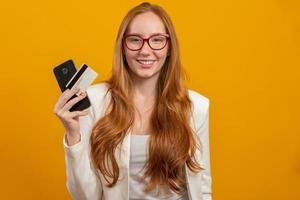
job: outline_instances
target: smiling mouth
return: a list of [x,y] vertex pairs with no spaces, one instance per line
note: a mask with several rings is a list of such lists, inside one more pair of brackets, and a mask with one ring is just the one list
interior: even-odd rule
[[137,62],[143,65],[151,65],[156,61],[154,60],[137,60]]

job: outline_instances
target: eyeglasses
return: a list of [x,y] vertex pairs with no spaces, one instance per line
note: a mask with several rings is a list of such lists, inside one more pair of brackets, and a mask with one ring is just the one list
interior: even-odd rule
[[160,50],[164,48],[168,42],[169,36],[168,34],[155,34],[147,38],[143,38],[139,35],[135,34],[129,34],[125,36],[124,36],[123,40],[126,46],[129,50],[136,51],[141,50],[144,45],[145,41],[148,43],[149,47],[153,50]]

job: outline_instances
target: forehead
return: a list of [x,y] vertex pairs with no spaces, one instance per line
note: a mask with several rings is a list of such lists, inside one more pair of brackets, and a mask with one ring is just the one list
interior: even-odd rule
[[160,17],[155,14],[151,12],[147,12],[138,15],[134,17],[128,27],[128,34],[140,34],[144,36],[148,36],[157,33],[166,33],[165,27]]

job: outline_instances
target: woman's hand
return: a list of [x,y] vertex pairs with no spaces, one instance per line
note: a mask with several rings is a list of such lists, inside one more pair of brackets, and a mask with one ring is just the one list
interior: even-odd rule
[[65,90],[59,98],[54,108],[54,112],[58,118],[59,118],[63,125],[66,131],[68,145],[73,145],[79,142],[80,140],[80,131],[79,118],[80,116],[84,116],[88,114],[88,110],[87,109],[82,111],[75,111],[71,112],[69,111],[71,107],[81,100],[86,97],[86,93],[82,93],[77,97],[76,97],[69,101],[70,98],[79,91],[80,87],[71,90],[69,89]]

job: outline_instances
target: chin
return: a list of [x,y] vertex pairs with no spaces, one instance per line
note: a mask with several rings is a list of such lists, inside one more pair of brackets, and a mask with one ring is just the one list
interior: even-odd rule
[[149,71],[147,72],[139,71],[139,70],[136,72],[134,72],[135,76],[136,76],[142,79],[148,79],[158,75],[159,74],[159,70],[158,72]]
[[146,79],[150,78],[154,76],[154,74],[150,73],[152,74],[148,73],[147,74],[143,73],[145,74],[138,74],[136,75],[140,78]]

